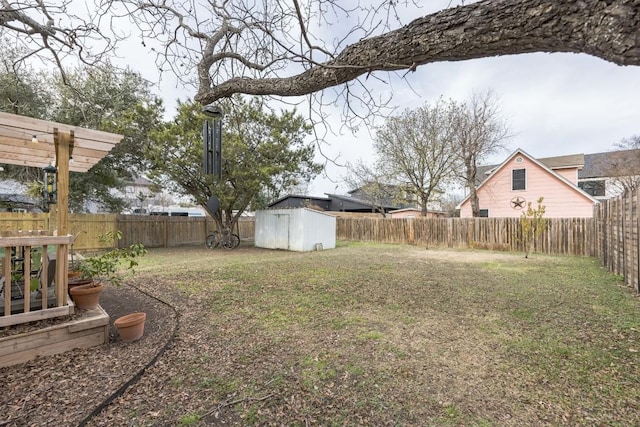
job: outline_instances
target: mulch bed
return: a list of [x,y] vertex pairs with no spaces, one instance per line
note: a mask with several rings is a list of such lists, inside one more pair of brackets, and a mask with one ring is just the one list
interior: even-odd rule
[[[107,285],[101,295],[100,304],[110,316],[110,342],[105,345],[88,349],[76,349],[62,354],[43,357],[18,365],[0,368],[0,407],[4,409],[0,415],[0,426],[78,425],[97,407],[148,364],[173,336],[177,320],[174,309],[131,286],[116,287]],[[146,311],[145,333],[141,339],[132,343],[123,343],[118,337],[113,323],[118,317],[137,311]],[[25,330],[51,325],[62,320],[47,320],[20,327]],[[0,330],[0,337],[16,333],[18,326]],[[83,315],[77,312],[72,318]]]

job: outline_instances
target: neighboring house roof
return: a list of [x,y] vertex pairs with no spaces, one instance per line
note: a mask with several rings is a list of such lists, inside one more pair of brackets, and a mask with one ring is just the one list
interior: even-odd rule
[[415,212],[421,212],[421,209],[415,208],[401,208],[403,209],[398,209],[390,211],[389,213],[410,212],[412,211]]
[[585,155],[585,163],[583,169],[578,172],[578,179],[615,177],[620,176],[634,176],[640,174],[640,149],[633,149],[631,150],[625,150],[599,153],[589,154]]
[[476,178],[477,182],[479,180],[478,184],[486,179],[486,177],[499,165],[493,164],[495,165],[488,165],[478,166],[476,170]]
[[[585,164],[585,154],[570,154],[572,155],[554,156],[555,157],[538,158],[537,162],[541,163],[550,169],[559,169],[576,167],[580,170]],[[496,164],[492,165],[477,166],[476,179],[476,187],[484,181],[491,175],[500,164]]]
[[330,198],[299,195],[287,195],[269,204],[267,208],[289,208],[306,207],[310,205],[316,205],[326,210],[329,210],[331,200]]
[[381,208],[386,212],[397,208],[400,206],[383,201],[379,204],[373,203],[370,201],[362,199],[352,196],[348,196],[325,193],[332,201],[331,206],[331,211],[368,211],[377,210]]
[[551,169],[557,169],[564,168],[577,167],[578,169],[582,168],[585,162],[585,158],[584,154],[571,154],[573,155],[568,155],[549,157],[536,159],[541,163]]
[[[556,178],[563,184],[590,200],[594,203],[598,203],[598,200],[593,197],[579,188],[567,179],[555,172],[548,166],[540,160],[533,157],[521,149],[516,149],[513,153],[504,160],[501,164],[496,167],[494,167],[489,175],[476,189],[479,190],[495,175],[517,155],[519,154],[524,156]],[[470,197],[468,194],[459,204],[456,208],[460,208]],[[572,158],[575,156],[561,156],[559,157]],[[566,166],[557,166],[558,169]],[[554,158],[547,158],[547,162],[550,159],[556,159]],[[559,161],[557,164],[561,164]],[[571,167],[567,165],[566,167]]]
[[383,203],[381,207],[369,201],[352,196],[341,195],[325,193],[327,197],[318,197],[298,195],[288,195],[277,200],[269,204],[267,208],[298,207],[304,207],[310,204],[315,205],[327,211],[362,212],[370,212],[382,209],[386,212],[402,207],[396,204]]
[[26,186],[18,181],[10,179],[0,181],[0,206],[6,207],[32,209],[40,210],[38,206],[38,200],[32,198],[24,194],[26,190]]
[[[393,210],[388,212],[389,213],[394,214],[392,213],[411,212],[422,213],[422,209],[413,207],[407,207],[409,208],[405,208]],[[441,214],[446,214],[446,212],[439,210],[426,209],[428,213]]]
[[23,194],[26,190],[26,186],[20,182],[16,180],[12,179],[5,179],[0,181],[0,193],[11,194]]

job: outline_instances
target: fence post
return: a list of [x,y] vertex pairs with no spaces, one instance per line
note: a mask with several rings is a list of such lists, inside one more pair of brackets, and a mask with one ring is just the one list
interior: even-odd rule
[[414,245],[415,243],[415,238],[414,219],[412,218],[408,218],[409,226],[409,244]]
[[161,217],[163,220],[163,248],[167,248],[168,246],[168,228],[167,221],[169,217],[167,216],[163,216]]
[[633,260],[635,267],[634,279],[635,283],[634,289],[635,287],[636,292],[640,293],[640,186],[635,189],[635,211],[636,215],[635,226],[635,242],[634,246],[635,254],[635,259]]

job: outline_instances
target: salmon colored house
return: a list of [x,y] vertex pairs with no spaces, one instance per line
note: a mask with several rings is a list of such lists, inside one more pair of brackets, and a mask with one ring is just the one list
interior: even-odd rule
[[415,208],[405,208],[403,209],[394,210],[389,212],[391,218],[440,218],[446,217],[446,213],[441,211],[427,210],[425,216],[423,217],[421,209]]
[[[520,217],[529,202],[535,207],[539,198],[544,197],[543,204],[546,208],[545,218],[570,217],[593,217],[594,206],[599,202],[578,187],[578,172],[583,166],[584,160],[580,161],[580,156],[565,156],[554,164],[546,165],[532,157],[519,148],[502,163],[489,172],[488,177],[476,188],[482,217]],[[470,200],[468,195],[458,206],[461,217],[471,217],[472,213]]]

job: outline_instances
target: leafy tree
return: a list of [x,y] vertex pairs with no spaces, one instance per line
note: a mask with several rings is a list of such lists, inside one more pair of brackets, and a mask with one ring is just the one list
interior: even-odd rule
[[533,248],[535,241],[546,229],[547,223],[547,219],[543,218],[546,208],[542,203],[543,201],[543,197],[539,197],[537,201],[537,207],[533,207],[532,202],[527,202],[527,208],[522,213],[520,217],[520,222],[522,230],[523,242],[525,253],[525,258],[528,258]]
[[[8,40],[4,39],[0,46],[0,111],[40,118],[48,118],[53,101],[53,94],[51,88],[51,76],[41,72],[37,72],[27,65],[16,61],[26,52],[10,47]],[[3,176],[15,179],[21,182],[30,182],[40,180],[42,173],[40,169],[13,165],[3,165],[5,171]]]
[[478,198],[476,191],[476,178],[478,163],[485,159],[490,155],[504,149],[503,143],[508,137],[508,129],[504,121],[500,118],[497,99],[493,93],[489,91],[484,94],[473,93],[469,102],[458,104],[453,125],[455,130],[454,137],[454,150],[457,155],[459,165],[458,169],[463,174],[462,178],[469,191],[470,200],[473,217],[480,217],[480,210]]
[[[136,177],[146,169],[143,147],[148,143],[147,133],[160,124],[163,110],[161,101],[150,93],[149,84],[134,72],[119,72],[112,67],[81,69],[66,73],[67,78],[74,86],[67,86],[56,76],[49,74],[31,74],[27,71],[8,69],[13,62],[5,57],[5,67],[0,74],[0,83],[7,83],[0,85],[0,110],[68,124],[123,134],[125,139],[87,173],[70,173],[70,189],[69,206],[72,211],[83,212],[88,202],[94,202],[113,212],[120,212],[124,207],[125,202],[110,190],[123,187],[125,180]],[[7,175],[25,182],[41,180],[42,171],[37,168],[28,168],[17,166],[7,166]]]
[[440,99],[432,104],[426,104],[414,110],[406,110],[399,116],[389,118],[377,132],[374,142],[376,153],[376,169],[384,177],[387,184],[393,184],[414,194],[424,216],[426,214],[428,204],[443,192],[443,186],[452,180],[454,176],[455,155],[453,122],[457,111],[455,102]]
[[79,69],[66,75],[71,86],[65,85],[61,80],[57,80],[56,91],[58,101],[51,116],[54,121],[122,134],[125,138],[99,162],[86,173],[70,173],[70,189],[69,206],[72,211],[83,211],[88,202],[98,203],[104,209],[114,212],[119,212],[126,207],[124,200],[112,192],[113,189],[122,189],[127,181],[138,176],[145,171],[148,165],[144,156],[144,146],[148,144],[148,133],[160,124],[163,111],[162,102],[151,94],[149,84],[138,74],[130,71],[118,72],[114,67],[103,67],[95,69]]
[[223,120],[223,156],[222,179],[218,180],[203,173],[202,159],[203,147],[202,128],[205,118],[200,105],[193,103],[180,103],[174,120],[152,134],[155,143],[148,145],[148,157],[152,162],[153,178],[170,189],[191,195],[199,205],[205,206],[210,196],[214,195],[220,200],[220,208],[216,213],[215,218],[220,228],[233,227],[241,214],[265,192],[278,195],[301,182],[310,180],[321,171],[321,166],[313,162],[315,147],[304,141],[311,129],[295,111],[268,112],[260,99],[254,98],[248,100],[238,97],[222,102],[221,106],[225,114]]
[[11,47],[5,37],[0,45],[0,111],[33,117],[46,118],[50,111],[50,107],[53,103],[53,96],[50,85],[51,76],[44,73],[36,71],[29,65],[15,61],[25,52]]

